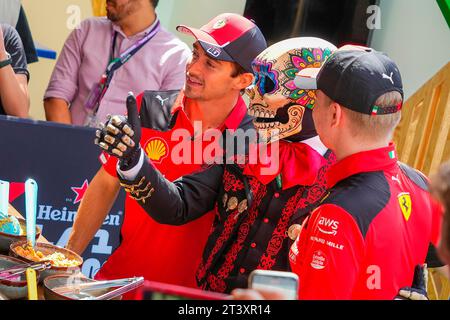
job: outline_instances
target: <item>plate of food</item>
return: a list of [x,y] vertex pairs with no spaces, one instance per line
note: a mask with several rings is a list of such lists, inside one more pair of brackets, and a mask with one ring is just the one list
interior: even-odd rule
[[[22,299],[26,297],[28,292],[27,287],[27,283],[26,276],[24,270],[18,272],[19,268],[20,267],[24,268],[24,261],[10,256],[0,255],[0,294],[6,298],[4,299]],[[39,280],[39,272],[36,272],[37,277]]]
[[[20,225],[20,229],[19,233],[14,234],[9,232],[6,228],[4,229],[0,228],[0,254],[4,254],[7,255],[9,251],[10,247],[11,244],[15,242],[21,241],[25,241],[27,239],[26,234],[26,223],[25,219],[19,218],[17,218],[18,221]],[[36,240],[39,238],[41,231],[36,225]],[[2,223],[0,220],[0,224]]]
[[43,280],[48,276],[65,273],[75,274],[81,272],[81,267],[83,263],[83,258],[71,250],[48,243],[36,243],[34,249],[28,241],[19,241],[10,245],[10,256],[16,257],[27,262],[34,262],[49,261],[51,264],[51,268],[42,272],[41,276],[41,280]]

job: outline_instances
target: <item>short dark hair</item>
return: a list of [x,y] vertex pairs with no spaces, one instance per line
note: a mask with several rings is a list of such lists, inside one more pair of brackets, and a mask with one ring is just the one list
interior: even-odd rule
[[[249,73],[250,72],[245,69],[239,64],[235,62],[233,62],[233,70],[231,74],[231,77],[234,78],[238,77],[240,75],[245,73]],[[246,91],[246,89],[242,89],[240,93],[242,94],[240,95],[244,95]]]
[[231,77],[235,78],[236,77],[242,74],[247,73],[248,73],[242,66],[235,62],[233,64],[233,71],[231,75]]
[[152,4],[154,8],[156,8],[158,4],[159,0],[150,0],[150,1]]

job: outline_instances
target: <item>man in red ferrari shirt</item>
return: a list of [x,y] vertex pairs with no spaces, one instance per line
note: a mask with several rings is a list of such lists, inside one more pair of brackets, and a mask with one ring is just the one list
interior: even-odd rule
[[[299,299],[394,299],[401,288],[410,287],[413,281],[415,267],[424,263],[430,250],[437,244],[442,211],[440,205],[432,199],[428,190],[428,179],[419,172],[397,161],[394,144],[390,142],[395,128],[399,122],[403,96],[401,77],[397,66],[390,58],[369,48],[355,47],[337,50],[325,63],[309,89],[317,89],[317,101],[312,114],[317,132],[325,145],[335,152],[338,162],[332,166],[327,174],[327,192],[321,203],[304,222],[289,254],[292,270],[299,275]],[[280,298],[273,292],[244,291],[233,291],[235,299]],[[298,76],[296,81],[301,82],[302,78]]]
[[[247,108],[239,93],[253,82],[251,62],[258,54],[266,48],[266,42],[261,32],[254,23],[237,14],[220,14],[200,29],[179,26],[177,30],[190,34],[207,36],[223,44],[223,51],[219,54],[207,49],[200,40],[193,44],[193,56],[186,69],[186,84],[184,92],[179,96],[170,113],[165,111],[170,103],[165,101],[169,96],[153,92],[146,92],[137,99],[142,127],[141,146],[155,165],[171,180],[200,169],[201,164],[196,162],[177,164],[173,162],[172,153],[178,140],[172,141],[171,135],[179,129],[187,131],[192,138],[186,143],[195,144],[197,139],[201,139],[195,131],[194,121],[202,121],[201,133],[210,128],[227,129],[252,128],[252,118],[247,115]],[[121,231],[122,240],[120,245],[112,254],[96,275],[96,279],[110,279],[137,276],[142,276],[146,279],[180,285],[195,287],[195,272],[211,227],[214,215],[211,213],[197,220],[183,226],[170,226],[157,223],[146,214],[134,200],[127,196],[126,203],[126,212]],[[102,153],[101,158],[103,165],[90,185],[80,206],[67,247],[79,253],[83,252],[87,245],[101,225],[119,190],[119,181],[116,175],[116,158]]]
[[424,264],[430,245],[437,245],[442,210],[438,203],[433,200],[428,191],[428,179],[419,172],[398,162],[394,145],[390,143],[393,132],[399,121],[403,97],[401,77],[397,65],[384,54],[368,49],[339,50],[326,62],[317,77],[317,100],[313,115],[317,130],[324,144],[335,152],[338,160],[328,173],[328,194],[303,225],[299,237],[291,249],[291,266],[300,278],[299,299],[393,299],[401,287],[411,286],[415,265]]

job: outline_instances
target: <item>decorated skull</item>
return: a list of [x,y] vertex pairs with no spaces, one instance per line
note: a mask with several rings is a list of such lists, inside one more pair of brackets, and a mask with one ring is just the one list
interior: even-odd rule
[[250,98],[249,114],[255,117],[254,124],[262,139],[268,143],[283,139],[299,141],[316,135],[311,114],[316,99],[315,90],[303,90],[297,80],[299,76],[308,78],[308,74],[314,74],[337,47],[321,38],[305,37],[299,37],[285,40],[272,45],[262,52],[254,61],[252,65],[255,75],[254,87],[246,91]]

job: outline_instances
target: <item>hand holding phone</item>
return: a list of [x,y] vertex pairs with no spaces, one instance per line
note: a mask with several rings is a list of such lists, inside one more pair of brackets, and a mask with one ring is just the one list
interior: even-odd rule
[[298,289],[299,281],[298,277],[295,273],[289,272],[276,271],[268,270],[254,270],[249,277],[249,288],[257,290],[272,291],[287,300],[294,300],[298,299]]

